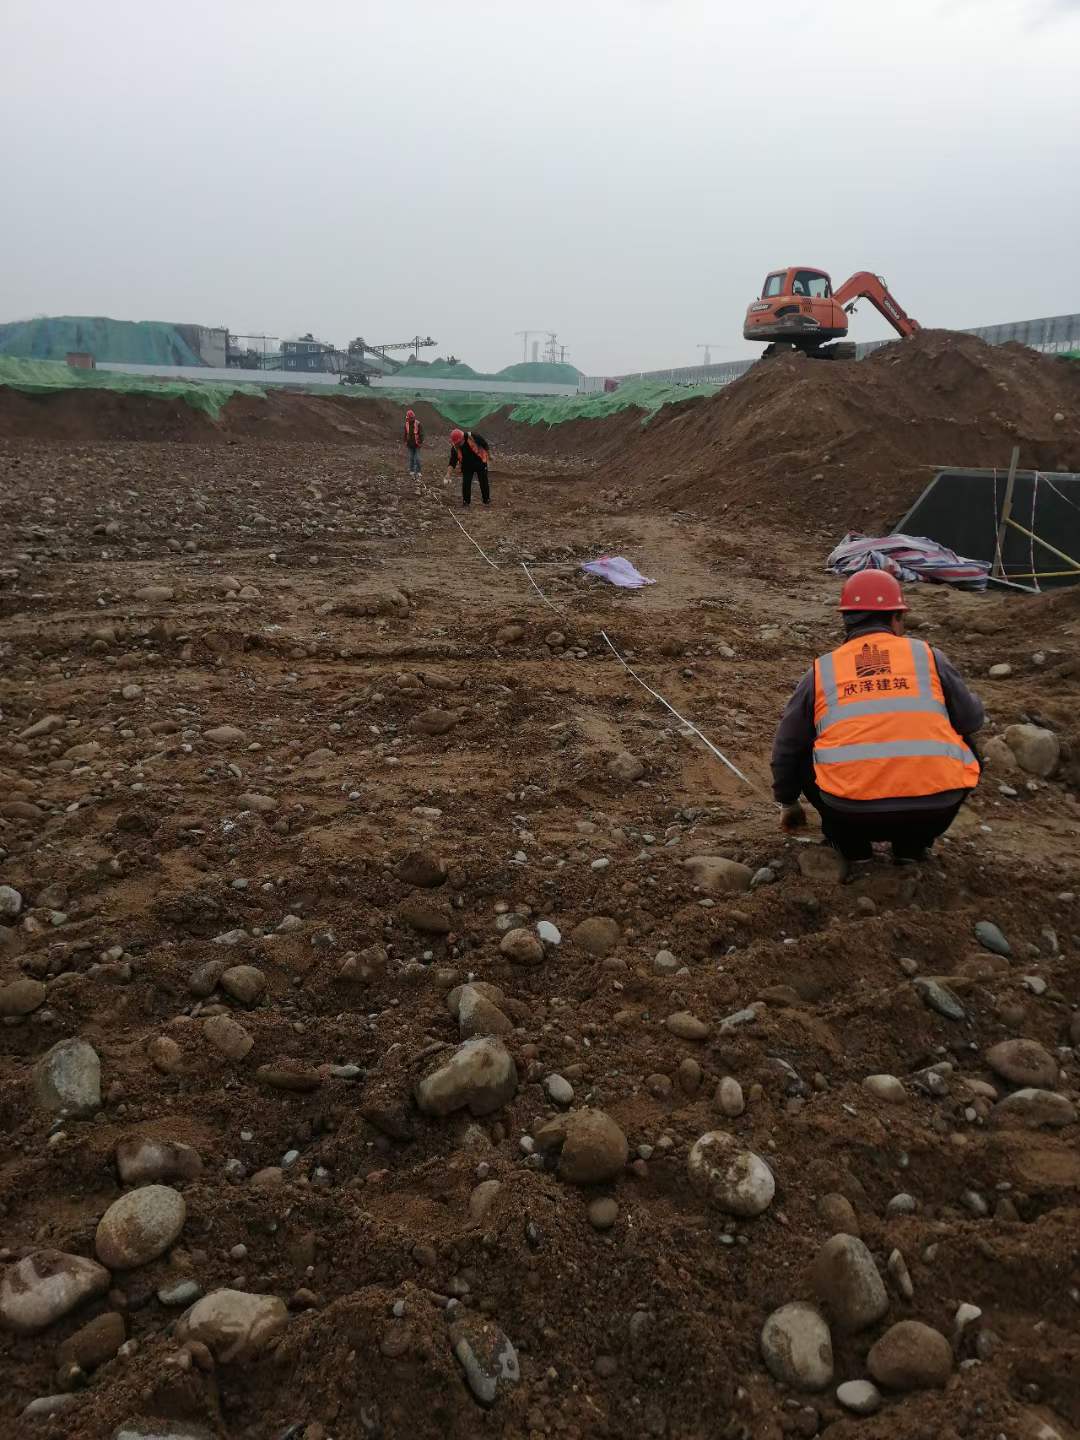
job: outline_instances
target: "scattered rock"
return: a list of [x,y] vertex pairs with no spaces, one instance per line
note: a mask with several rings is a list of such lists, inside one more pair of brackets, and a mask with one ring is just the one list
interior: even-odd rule
[[1078,1119],[1075,1107],[1066,1097],[1046,1089],[1028,1087],[1019,1090],[999,1101],[991,1110],[991,1122],[1004,1126],[1034,1128],[1046,1126],[1058,1128],[1073,1123]]
[[119,1141],[116,1152],[117,1169],[121,1182],[126,1185],[143,1185],[169,1180],[193,1180],[201,1174],[203,1166],[199,1153],[192,1147],[177,1141],[162,1140],[152,1137],[135,1137]]
[[432,737],[437,737],[446,734],[458,724],[460,718],[459,714],[442,710],[437,708],[431,708],[423,711],[416,716],[411,723],[411,728],[418,733]]
[[220,986],[228,994],[241,1003],[247,1005],[254,1005],[265,993],[267,985],[265,975],[256,967],[249,965],[239,965],[224,970],[220,977]]
[[689,1041],[702,1041],[708,1038],[711,1032],[711,1027],[705,1022],[686,1011],[680,1011],[669,1016],[665,1023],[668,1030],[677,1037]]
[[745,1109],[745,1101],[741,1084],[734,1077],[726,1076],[719,1082],[716,1093],[716,1103],[723,1114],[729,1118],[735,1118],[741,1115]]
[[876,1386],[865,1380],[847,1381],[836,1388],[836,1399],[841,1406],[853,1413],[862,1416],[872,1416],[880,1407],[883,1398]]
[[613,1227],[618,1217],[618,1203],[613,1197],[600,1197],[591,1202],[587,1211],[589,1223],[598,1231],[605,1231]]
[[621,940],[621,927],[610,917],[594,916],[581,921],[571,932],[571,941],[587,952],[599,958],[605,958]]
[[544,956],[543,944],[538,936],[523,928],[517,928],[507,932],[500,943],[500,952],[515,963],[523,965],[536,965],[542,963]]
[[424,1113],[435,1116],[445,1116],[466,1107],[476,1118],[492,1113],[512,1099],[517,1090],[518,1078],[515,1062],[499,1040],[488,1037],[479,1037],[464,1041],[451,1057],[418,1082],[415,1088],[417,1104]]
[[182,1230],[186,1217],[186,1203],[181,1193],[163,1184],[150,1184],[128,1192],[110,1205],[98,1225],[95,1238],[95,1246],[99,1259],[112,1270],[127,1270],[149,1263],[172,1245]]
[[683,866],[690,871],[694,883],[708,895],[746,891],[750,889],[753,873],[750,867],[722,856],[696,855],[684,859]]
[[437,935],[445,935],[450,933],[452,926],[449,910],[439,902],[417,896],[406,900],[399,910],[399,919],[405,924],[421,933]]
[[1060,758],[1060,743],[1056,733],[1033,724],[1013,724],[1004,731],[1004,741],[1013,752],[1021,769],[1028,773],[1044,779],[1049,778],[1056,769]]
[[322,1075],[315,1067],[307,1066],[298,1060],[287,1059],[278,1063],[261,1064],[256,1068],[255,1077],[258,1082],[272,1089],[301,1094],[311,1093],[322,1085]]
[[817,845],[799,844],[796,850],[796,858],[801,873],[807,880],[838,884],[846,878],[847,866],[840,853],[824,843]]
[[46,985],[40,981],[29,977],[22,977],[0,987],[0,1016],[25,1016],[38,1009],[44,1003],[47,993]]
[[574,1091],[572,1085],[562,1076],[558,1074],[551,1074],[544,1079],[544,1090],[550,1100],[561,1107],[568,1107],[574,1099]]
[[976,940],[987,950],[997,955],[1007,958],[1012,957],[1012,948],[1000,929],[991,922],[983,920],[976,923],[974,930]]
[[4,884],[0,886],[0,919],[13,919],[20,914],[23,902],[21,893],[10,885]]
[[178,1340],[197,1340],[208,1346],[215,1359],[222,1363],[232,1363],[252,1359],[282,1333],[288,1321],[288,1311],[284,1302],[277,1297],[222,1288],[205,1296],[177,1321],[176,1333]]
[[929,1008],[951,1020],[958,1021],[966,1019],[966,1013],[957,996],[949,987],[937,980],[930,978],[919,977],[913,982],[916,990]]
[[1037,1041],[1017,1038],[1000,1041],[986,1052],[986,1063],[993,1072],[1012,1084],[1041,1089],[1050,1089],[1057,1083],[1059,1066],[1057,1060]]
[[272,796],[256,792],[246,792],[239,795],[236,803],[241,809],[258,813],[268,813],[278,809],[278,800]]
[[123,1316],[115,1311],[108,1311],[78,1330],[58,1347],[57,1358],[58,1365],[73,1364],[88,1373],[114,1357],[126,1338]]
[[987,673],[989,678],[996,679],[1001,679],[1010,677],[1013,672],[1011,664],[1003,662],[991,665]]
[[557,1171],[560,1177],[567,1182],[582,1185],[601,1183],[615,1178],[622,1173],[628,1159],[629,1149],[625,1134],[619,1126],[605,1111],[589,1108],[582,1108],[548,1122],[535,1135],[536,1147],[543,1153],[556,1153],[558,1157]]
[[818,1310],[806,1303],[794,1302],[781,1307],[769,1315],[762,1329],[760,1340],[761,1353],[768,1369],[776,1380],[804,1392],[820,1391],[830,1384],[833,1377],[833,1358],[831,1337],[828,1326]]
[[695,1191],[725,1212],[739,1216],[750,1217],[760,1214],[771,1204],[775,1191],[775,1182],[771,1170],[758,1155],[741,1147],[736,1139],[725,1132],[713,1131],[701,1136],[694,1144],[688,1157],[688,1173],[691,1184]]
[[89,1116],[101,1109],[101,1070],[99,1056],[89,1043],[79,1038],[69,1038],[58,1042],[34,1065],[33,1086],[35,1101],[43,1109],[54,1114],[64,1113],[75,1116]]
[[227,724],[203,731],[203,737],[215,745],[223,748],[240,744],[245,742],[247,737],[243,731],[236,727]]
[[254,1039],[247,1030],[229,1015],[219,1014],[207,1018],[203,1024],[203,1034],[212,1046],[221,1054],[234,1061],[243,1060],[254,1046]]
[[833,1321],[840,1329],[853,1332],[867,1328],[881,1318],[888,1310],[888,1297],[882,1280],[869,1250],[862,1240],[850,1234],[838,1234],[831,1237],[820,1249],[814,1261],[813,1280],[816,1295]]
[[855,1210],[848,1198],[837,1192],[831,1192],[821,1196],[817,1206],[818,1212],[832,1233],[842,1233],[859,1237],[860,1227]]
[[874,1380],[890,1389],[906,1391],[945,1386],[952,1371],[953,1355],[949,1342],[940,1332],[918,1321],[905,1320],[893,1325],[870,1350],[867,1359],[867,1367]]
[[495,1179],[489,1179],[481,1182],[473,1189],[469,1201],[469,1216],[474,1223],[479,1224],[484,1220],[491,1205],[502,1188],[501,1182]]
[[401,858],[395,867],[397,878],[403,883],[414,887],[433,889],[445,883],[447,876],[447,867],[438,857],[428,851],[416,850],[408,853]]
[[449,1331],[449,1339],[455,1356],[462,1368],[469,1388],[477,1402],[486,1408],[493,1405],[501,1392],[517,1384],[520,1379],[520,1368],[516,1351],[506,1335],[492,1322],[471,1316],[452,1325]]
[[561,932],[554,923],[545,920],[537,923],[536,932],[539,939],[546,945],[557,946],[561,944]]
[[462,986],[458,1001],[459,1032],[463,1038],[488,1035],[505,1035],[514,1029],[513,1023],[486,995],[473,985]]
[[87,1300],[105,1293],[111,1285],[110,1273],[96,1262],[83,1257],[49,1249],[32,1252],[6,1268],[0,1283],[0,1324],[20,1335],[33,1334],[47,1327]]
[[903,1085],[899,1078],[890,1074],[875,1074],[866,1077],[862,1082],[863,1088],[880,1100],[893,1104],[904,1103],[907,1099],[907,1094]]
[[608,762],[607,771],[614,778],[627,783],[635,782],[643,777],[646,772],[646,767],[640,759],[628,752],[624,751],[618,753]]

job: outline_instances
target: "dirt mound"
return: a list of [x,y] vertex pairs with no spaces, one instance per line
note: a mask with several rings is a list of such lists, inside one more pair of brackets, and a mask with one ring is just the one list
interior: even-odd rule
[[665,407],[647,427],[622,469],[640,479],[662,504],[709,513],[749,514],[789,523],[821,522],[834,526],[891,527],[917,497],[936,466],[1007,466],[1012,446],[1020,445],[1022,465],[1055,470],[1080,469],[1080,366],[1018,346],[992,347],[973,337],[937,330],[885,347],[860,362],[814,362],[799,356],[778,357],[758,365],[714,397],[694,407]]
[[[238,393],[228,401],[217,420],[175,397],[84,389],[34,395],[0,386],[0,438],[72,442],[93,441],[148,441],[195,442],[232,441],[240,438],[375,443],[384,441],[400,424],[403,408],[388,401],[270,390],[265,398]],[[446,423],[428,406],[430,417],[422,416],[430,432]]]

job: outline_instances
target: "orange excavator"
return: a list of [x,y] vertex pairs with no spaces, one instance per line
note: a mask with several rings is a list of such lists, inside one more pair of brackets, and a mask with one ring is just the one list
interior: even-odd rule
[[852,312],[858,299],[867,299],[903,338],[919,332],[920,323],[909,317],[890,292],[883,278],[868,271],[857,272],[834,291],[829,274],[817,268],[792,267],[767,274],[760,297],[747,308],[743,334],[745,340],[769,342],[763,356],[800,351],[813,358],[855,359],[856,344],[844,341],[848,331],[848,314]]

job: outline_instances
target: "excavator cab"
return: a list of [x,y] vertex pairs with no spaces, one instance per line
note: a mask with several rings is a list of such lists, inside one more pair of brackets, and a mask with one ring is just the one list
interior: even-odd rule
[[847,320],[844,311],[834,300],[830,275],[814,267],[796,266],[770,272],[765,278],[760,297],[748,307],[744,327],[744,338],[753,341],[764,341],[777,348],[794,348],[813,353],[827,342],[847,336]]

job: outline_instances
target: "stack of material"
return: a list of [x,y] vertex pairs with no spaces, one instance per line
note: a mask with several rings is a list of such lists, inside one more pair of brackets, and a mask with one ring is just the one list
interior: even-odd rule
[[911,582],[923,580],[950,584],[969,589],[982,590],[986,588],[989,565],[981,561],[962,558],[949,548],[931,539],[898,533],[874,538],[850,532],[829,556],[826,565],[832,573],[847,576],[869,568],[881,569],[904,581]]

